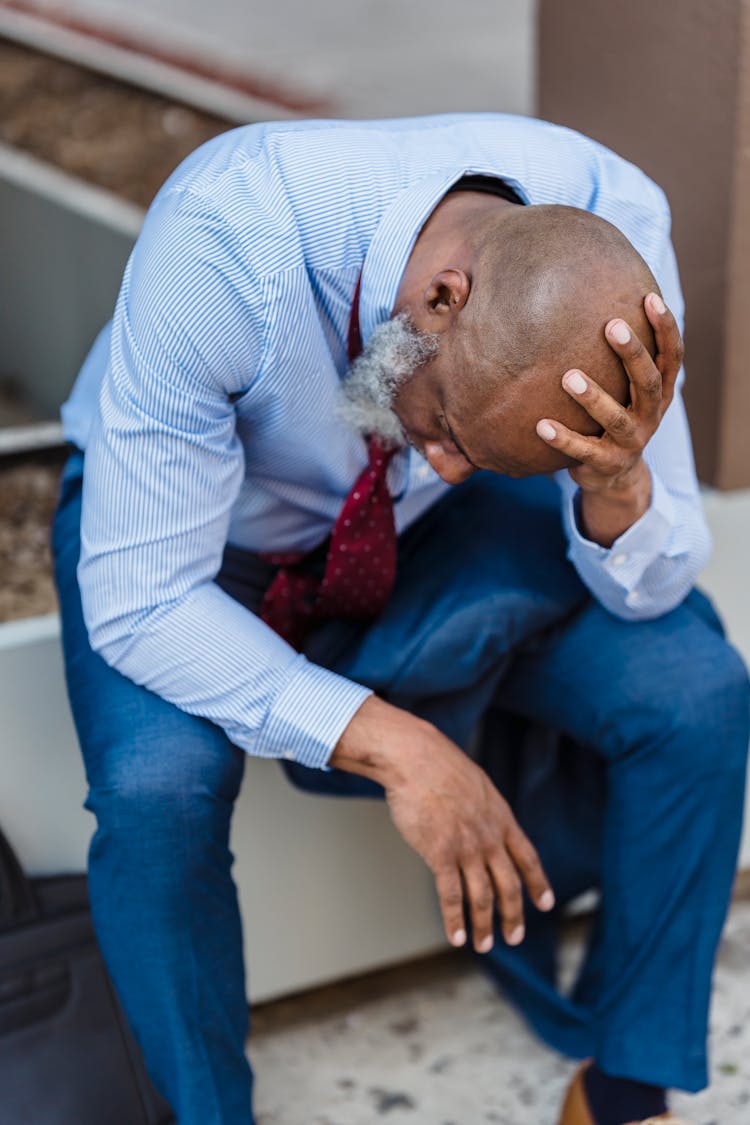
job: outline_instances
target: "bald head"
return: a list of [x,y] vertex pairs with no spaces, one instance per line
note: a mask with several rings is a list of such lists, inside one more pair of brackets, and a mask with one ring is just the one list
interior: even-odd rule
[[477,374],[487,376],[488,368],[516,379],[538,381],[574,366],[584,368],[622,402],[627,392],[627,381],[622,365],[604,338],[604,325],[615,316],[623,316],[653,350],[651,329],[643,309],[643,297],[659,288],[645,261],[619,229],[596,215],[572,207],[552,205],[508,208],[498,216],[488,216],[473,233],[474,272],[471,296],[467,302],[465,328],[482,352]]

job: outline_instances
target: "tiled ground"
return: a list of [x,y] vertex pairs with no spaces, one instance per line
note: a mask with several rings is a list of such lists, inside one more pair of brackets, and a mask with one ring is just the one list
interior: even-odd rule
[[[559,1105],[572,1065],[539,1044],[481,974],[461,957],[446,956],[257,1009],[250,1052],[258,1075],[257,1104],[259,1125],[368,1125],[382,1120],[392,1125],[556,1125]],[[713,1081],[710,1089],[696,1096],[675,1098],[675,1109],[696,1125],[748,1125],[750,1121],[750,901],[735,904],[725,935],[716,982],[713,1027]],[[572,933],[566,952],[568,962],[574,961],[580,940]]]

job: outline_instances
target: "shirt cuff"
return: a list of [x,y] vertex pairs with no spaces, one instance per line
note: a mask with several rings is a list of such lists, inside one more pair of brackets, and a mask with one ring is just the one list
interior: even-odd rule
[[265,719],[255,751],[260,756],[283,758],[313,768],[327,769],[327,761],[346,727],[366,698],[373,694],[372,690],[308,661],[304,656],[298,656],[297,665],[284,689],[279,693]]
[[667,545],[675,525],[676,518],[674,502],[660,478],[651,471],[651,500],[648,510],[608,548],[585,538],[581,532],[578,521],[578,511],[580,503],[580,489],[569,495],[566,504],[566,519],[569,537],[569,557],[575,564],[577,560],[595,565],[609,575],[615,583],[632,596],[647,569],[659,555],[668,554]]

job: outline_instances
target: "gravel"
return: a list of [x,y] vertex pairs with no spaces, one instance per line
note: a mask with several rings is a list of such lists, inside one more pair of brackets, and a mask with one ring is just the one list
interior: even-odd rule
[[19,462],[15,458],[0,464],[0,623],[55,612],[58,606],[52,571],[50,543],[50,527],[55,508],[63,459],[62,454],[48,454]]
[[237,124],[0,38],[0,139],[91,183],[99,185],[142,207],[147,207],[160,186],[178,164],[201,143]]

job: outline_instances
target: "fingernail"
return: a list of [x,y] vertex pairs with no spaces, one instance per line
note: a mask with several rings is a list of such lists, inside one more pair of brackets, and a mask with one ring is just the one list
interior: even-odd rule
[[556,436],[556,431],[552,425],[545,421],[540,421],[536,427],[537,432],[539,436],[546,440],[553,440]]
[[461,946],[465,943],[466,939],[466,933],[464,929],[459,929],[453,933],[451,940],[455,946]]
[[580,395],[586,391],[588,385],[582,374],[578,371],[573,371],[566,374],[564,382],[566,387],[573,392]]
[[666,312],[666,307],[662,299],[657,294],[653,293],[650,296],[651,307],[657,314],[662,315]]
[[483,953],[489,952],[492,948],[494,943],[492,935],[489,935],[481,941],[477,946],[478,952]]
[[507,938],[507,943],[514,946],[520,944],[524,937],[525,931],[524,926],[520,925],[515,928]]
[[610,329],[609,334],[614,341],[622,345],[628,343],[631,337],[628,327],[621,321],[617,321]]
[[541,910],[546,911],[552,909],[555,904],[555,897],[552,891],[548,889],[539,897],[538,905]]

